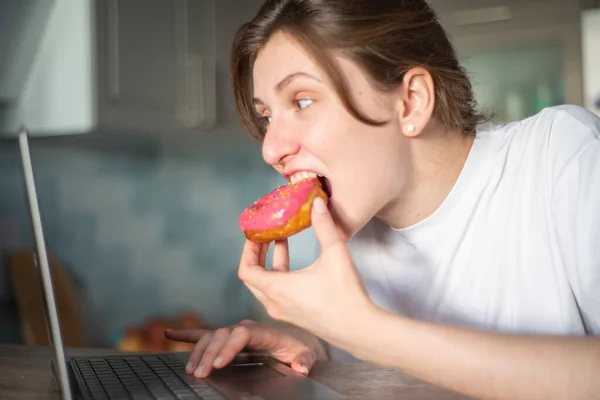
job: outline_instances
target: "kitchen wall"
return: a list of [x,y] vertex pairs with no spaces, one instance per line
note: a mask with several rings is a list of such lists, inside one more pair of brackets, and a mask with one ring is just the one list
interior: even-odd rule
[[[263,318],[262,309],[236,277],[243,236],[237,226],[237,218],[245,206],[284,181],[261,160],[259,144],[252,141],[239,125],[231,99],[227,74],[229,47],[235,28],[255,12],[263,0],[217,0],[216,5],[216,52],[218,63],[218,103],[219,123],[217,128],[187,136],[119,136],[104,134],[89,136],[34,139],[31,144],[46,237],[51,251],[56,254],[77,282],[89,335],[94,344],[105,344],[125,327],[155,315],[173,315],[184,310],[193,310],[199,313],[212,325],[232,324],[245,317]],[[0,252],[33,247],[29,223],[16,143],[4,139],[0,144]],[[11,290],[3,258],[0,265],[0,302],[3,313],[0,341],[18,340],[14,313],[10,314]],[[294,237],[291,243],[291,255],[294,265],[302,266],[311,262],[316,247],[311,230]]]

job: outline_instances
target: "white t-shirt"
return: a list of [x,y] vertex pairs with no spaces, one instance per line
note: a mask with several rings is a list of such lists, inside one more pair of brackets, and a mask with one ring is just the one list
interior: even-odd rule
[[[472,148],[457,182],[443,203],[430,217],[408,228],[395,230],[375,219],[368,223],[348,244],[372,301],[385,310],[420,320],[500,332],[575,335],[600,335],[600,118],[585,109],[573,106],[547,108],[531,118],[505,125],[488,123],[480,125]],[[349,358],[346,353],[331,347],[331,356],[336,359]]]

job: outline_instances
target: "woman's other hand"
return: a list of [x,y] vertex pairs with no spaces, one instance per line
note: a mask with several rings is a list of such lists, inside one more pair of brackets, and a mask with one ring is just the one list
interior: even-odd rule
[[297,372],[307,375],[317,359],[326,359],[326,353],[316,337],[302,332],[296,328],[275,327],[249,320],[245,320],[236,325],[215,330],[194,329],[190,330],[167,330],[165,334],[168,339],[196,343],[186,366],[186,372],[200,378],[207,377],[214,368],[222,368],[226,366],[242,351],[254,351],[265,352],[281,362],[288,364]]

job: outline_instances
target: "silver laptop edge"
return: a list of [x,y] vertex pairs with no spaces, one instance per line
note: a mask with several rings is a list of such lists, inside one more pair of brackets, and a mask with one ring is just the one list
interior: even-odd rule
[[26,128],[21,128],[18,134],[18,138],[27,195],[30,210],[30,214],[36,249],[36,254],[35,261],[40,272],[45,303],[45,307],[50,334],[50,338],[54,351],[54,355],[53,360],[57,374],[60,393],[63,400],[72,400],[71,392],[59,322],[46,247],[41,220],[41,215],[38,202],[34,178],[27,132]]

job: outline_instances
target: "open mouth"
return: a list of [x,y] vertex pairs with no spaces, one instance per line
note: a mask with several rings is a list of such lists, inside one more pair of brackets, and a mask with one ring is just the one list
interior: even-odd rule
[[319,175],[318,178],[320,182],[324,192],[327,194],[328,198],[331,198],[332,196],[331,184],[329,180],[326,177],[322,176]]
[[323,190],[327,195],[330,199],[332,196],[332,187],[330,181],[325,177],[314,172],[301,171],[293,174],[294,175],[289,176],[288,180],[293,184],[301,180],[306,179],[318,178],[321,184]]

